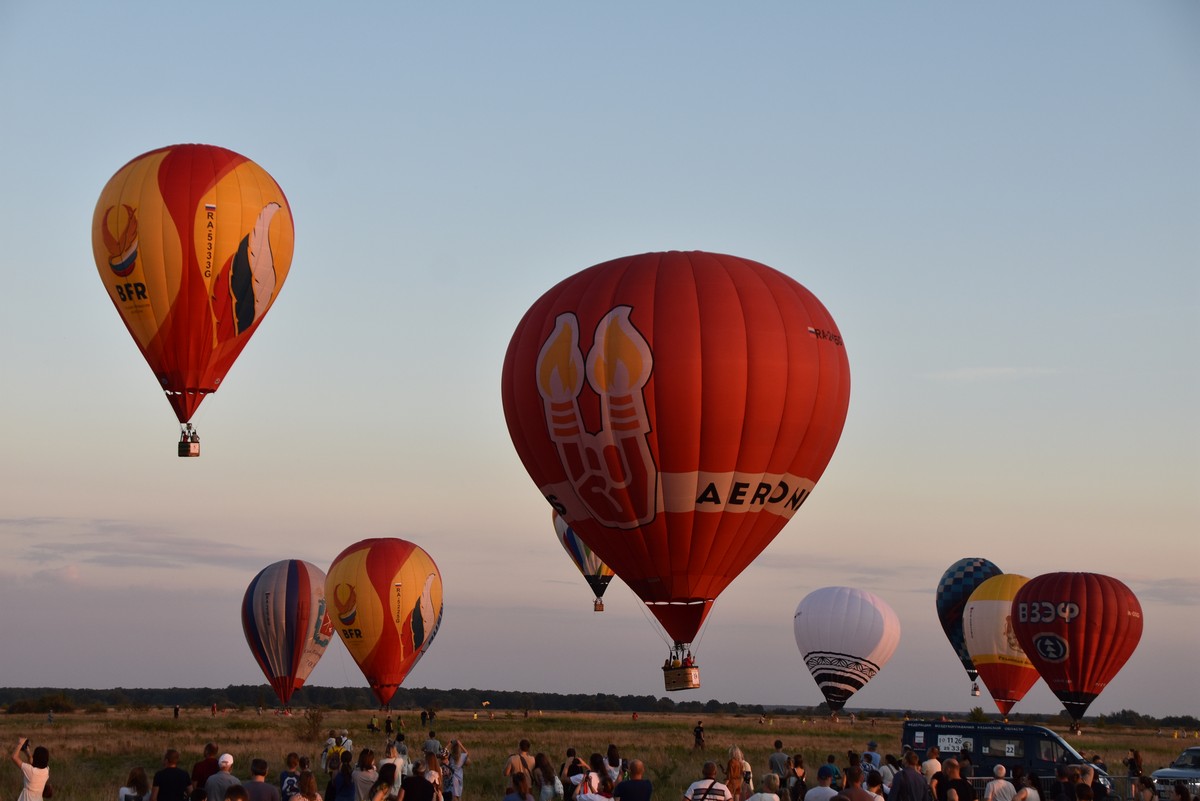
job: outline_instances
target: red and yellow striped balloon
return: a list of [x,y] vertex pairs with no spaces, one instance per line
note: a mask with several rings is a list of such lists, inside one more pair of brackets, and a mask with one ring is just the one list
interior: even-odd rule
[[438,568],[427,552],[413,543],[397,538],[379,538],[360,541],[342,551],[331,565],[326,578],[326,594],[335,628],[382,705],[386,705],[432,642],[440,625],[443,607],[442,579]]
[[101,279],[111,300],[159,382],[181,423],[188,422],[206,395],[215,392],[278,295],[287,276],[293,252],[294,234],[291,212],[283,192],[267,172],[246,157],[217,146],[187,144],[162,148],[139,156],[118,170],[102,191],[94,213],[92,236],[94,256]]

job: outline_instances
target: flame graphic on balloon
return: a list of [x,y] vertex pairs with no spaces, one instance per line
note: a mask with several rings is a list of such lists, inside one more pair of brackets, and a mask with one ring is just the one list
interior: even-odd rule
[[[356,589],[354,585],[338,584],[335,588],[333,596],[334,602],[337,608],[337,616],[341,623],[348,626],[354,624],[357,614],[357,606]],[[349,590],[346,596],[343,600],[343,589]]]
[[115,238],[112,233],[109,218],[115,207],[109,207],[104,213],[102,236],[109,255],[108,265],[117,276],[126,277],[133,271],[136,261],[138,245],[136,212],[130,205],[122,204],[126,217],[126,223]]
[[[631,529],[654,520],[658,473],[646,436],[651,430],[642,390],[650,377],[653,359],[649,344],[629,319],[632,307],[616,306],[597,323],[593,343],[585,361],[579,347],[578,320],[572,312],[558,315],[554,330],[542,345],[537,364],[539,392],[543,399],[548,430],[557,447],[559,458],[578,496],[596,521],[611,528]],[[577,399],[583,388],[584,372],[589,386],[600,397],[602,426],[598,432],[587,431]]]

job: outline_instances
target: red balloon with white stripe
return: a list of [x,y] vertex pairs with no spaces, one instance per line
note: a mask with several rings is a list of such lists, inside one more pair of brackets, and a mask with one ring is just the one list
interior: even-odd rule
[[294,692],[302,686],[322,656],[333,636],[333,624],[327,612],[324,572],[310,563],[299,560],[284,560],[269,565],[257,574],[246,590],[242,605],[242,623],[245,636],[252,653],[283,706],[287,707]]

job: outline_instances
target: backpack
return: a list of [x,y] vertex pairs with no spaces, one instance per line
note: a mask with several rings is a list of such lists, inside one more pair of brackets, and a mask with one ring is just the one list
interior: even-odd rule
[[325,771],[331,774],[335,774],[340,770],[341,762],[341,756],[345,749],[343,745],[335,743],[328,749],[325,760]]

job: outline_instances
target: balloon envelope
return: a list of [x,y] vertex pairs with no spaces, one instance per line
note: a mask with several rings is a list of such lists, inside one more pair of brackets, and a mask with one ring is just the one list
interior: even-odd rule
[[597,598],[602,598],[614,574],[612,570],[597,557],[575,532],[556,512],[552,512],[552,520],[557,539],[588,584]]
[[646,604],[676,643],[692,642],[717,595],[760,553],[798,509],[824,471],[840,436],[849,398],[848,364],[839,330],[821,303],[796,281],[764,265],[732,256],[698,252],[645,253],[597,265],[559,282],[535,303],[517,326],[506,355],[502,384],[505,415],[517,453],[543,495],[585,542]]
[[1058,572],[1036,577],[1023,586],[1013,599],[1013,625],[1017,638],[1041,676],[1077,722],[1082,717],[1090,704],[1121,669],[1138,645],[1143,629],[1143,617],[1139,601],[1130,589],[1117,579],[1094,573]]
[[882,598],[868,591],[850,587],[826,587],[810,593],[799,604],[794,615],[794,632],[797,645],[811,674],[824,695],[831,710],[841,710],[848,699],[878,673],[894,653],[900,639],[900,624],[894,611]]
[[258,573],[250,583],[243,598],[241,618],[244,633],[251,651],[281,703],[286,707],[294,691],[302,686],[320,659],[333,636],[333,625],[327,612],[325,593],[325,574],[312,564],[299,560],[285,560],[271,564]]
[[988,689],[1001,713],[1005,716],[1038,680],[1037,671],[1022,649],[1014,633],[1011,614],[1012,599],[1028,579],[1016,574],[1002,574],[986,580],[971,594],[964,608],[963,626],[966,645],[980,678]]
[[92,240],[99,275],[111,300],[159,382],[181,423],[187,423],[206,394],[215,392],[277,296],[287,276],[293,251],[293,224],[290,209],[281,189],[259,165],[236,153],[213,145],[174,145],[144,154],[124,165],[105,185],[94,211]]
[[439,570],[428,553],[413,543],[397,538],[365,539],[349,546],[331,564],[326,580],[326,594],[332,607],[335,628],[382,705],[386,705],[433,640],[440,625],[443,607],[442,581]]
[[966,646],[963,631],[963,614],[966,603],[973,591],[986,580],[1002,573],[996,565],[984,558],[974,557],[958,560],[945,571],[938,583],[935,600],[938,617],[946,636],[959,658],[971,681],[975,681],[978,675]]

